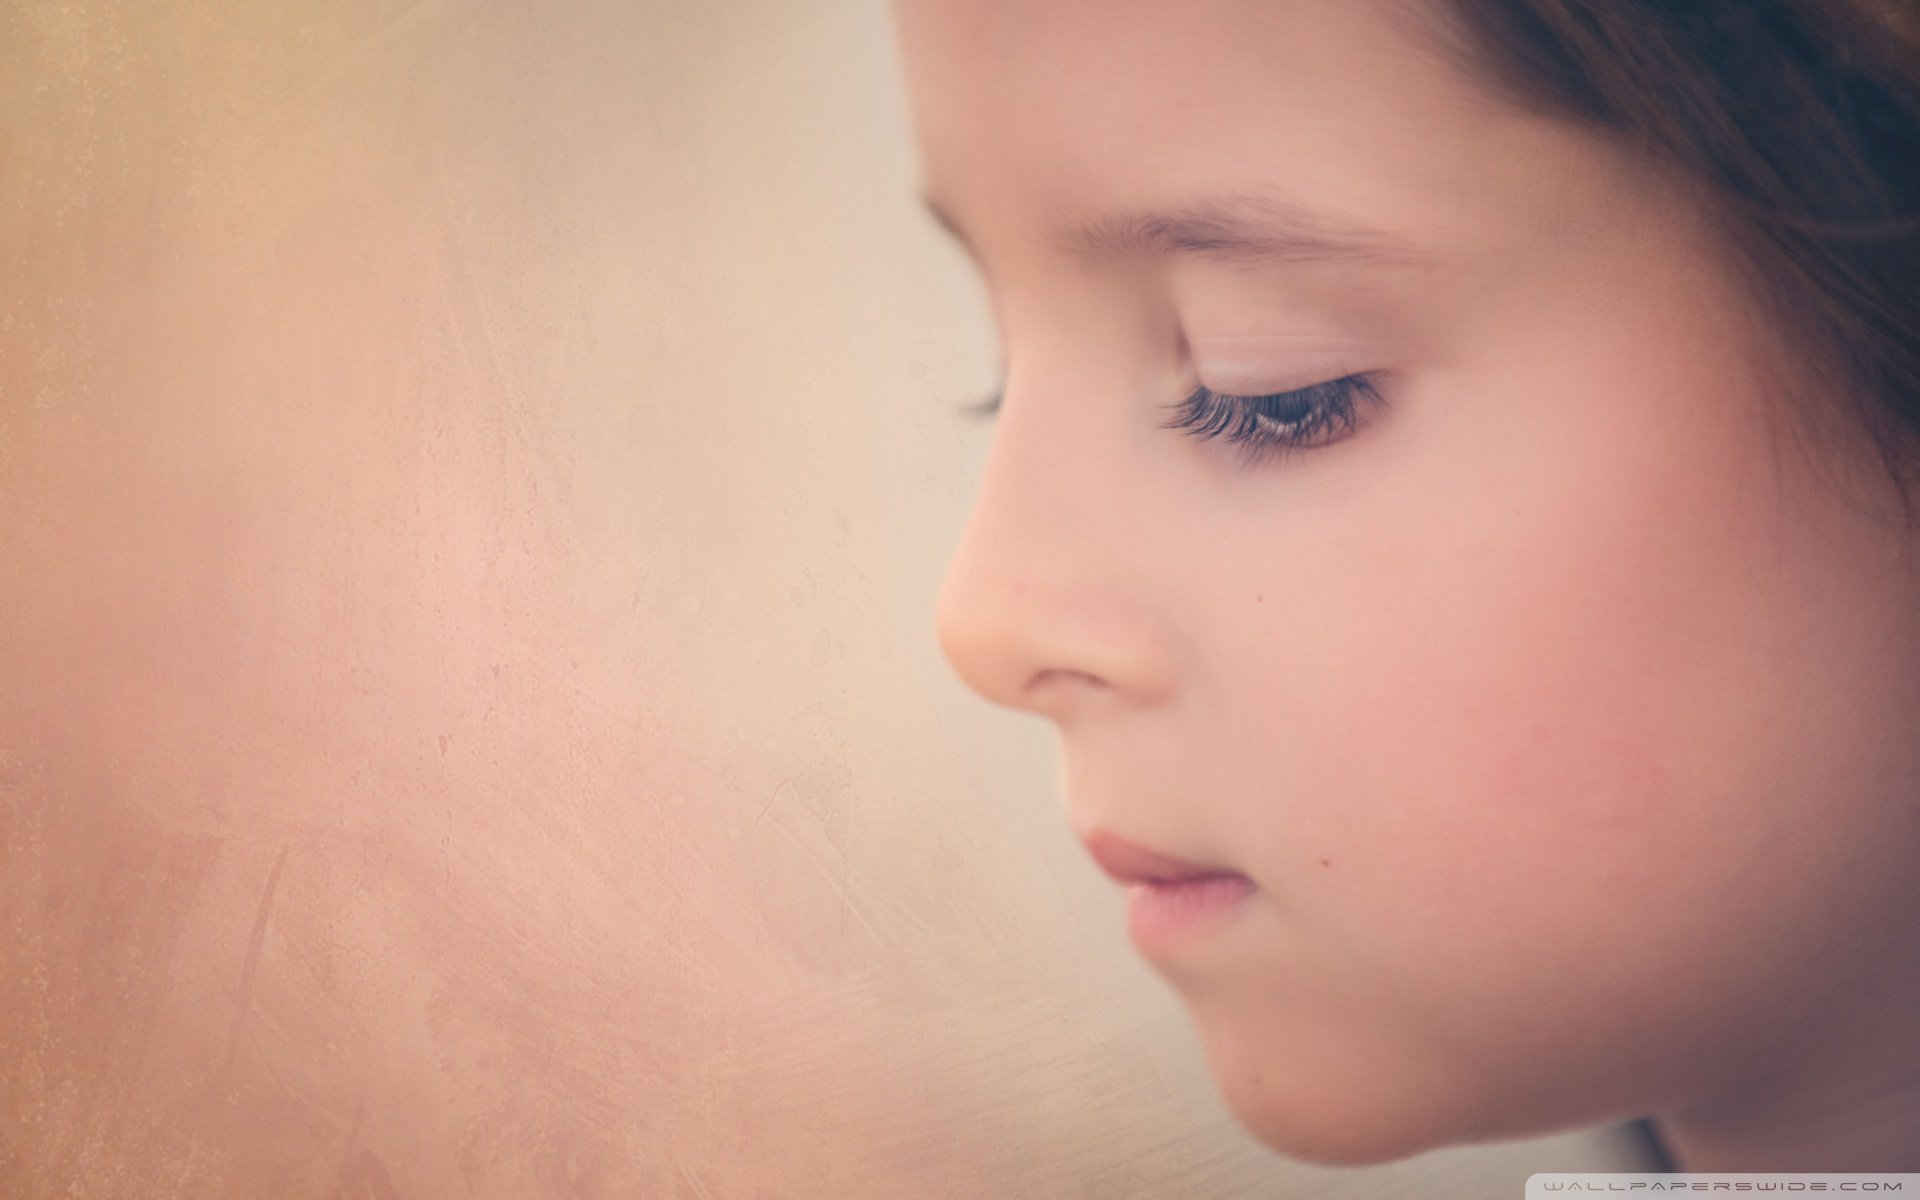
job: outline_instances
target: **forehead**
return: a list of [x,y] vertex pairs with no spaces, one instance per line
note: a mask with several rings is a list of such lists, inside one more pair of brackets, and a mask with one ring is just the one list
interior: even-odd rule
[[1529,116],[1472,80],[1445,53],[1437,5],[1345,0],[896,0],[896,14],[928,194],[973,241],[991,243],[1077,224],[1093,213],[1160,210],[1222,195],[1261,196],[1353,224],[1456,240],[1486,222],[1536,220],[1544,192],[1592,176],[1593,154],[1570,127]]

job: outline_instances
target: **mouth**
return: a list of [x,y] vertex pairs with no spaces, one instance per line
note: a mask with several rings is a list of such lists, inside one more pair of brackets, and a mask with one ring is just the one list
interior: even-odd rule
[[1143,955],[1159,957],[1229,923],[1243,908],[1256,888],[1245,874],[1227,868],[1193,862],[1154,851],[1100,830],[1085,837],[1086,846],[1095,863],[1110,877],[1128,888],[1128,922],[1130,938]]
[[1154,851],[1104,831],[1093,831],[1084,840],[1089,853],[1100,868],[1118,883],[1130,886],[1140,884],[1175,884],[1225,876],[1244,877],[1241,873],[1225,868],[1196,863]]

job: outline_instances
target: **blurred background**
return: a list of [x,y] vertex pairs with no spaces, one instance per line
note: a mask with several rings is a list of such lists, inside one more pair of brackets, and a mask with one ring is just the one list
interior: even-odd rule
[[932,638],[931,607],[989,432],[959,412],[995,384],[986,306],[963,262],[920,213],[885,9],[877,0],[283,0],[277,3],[9,0],[0,5],[0,1189],[9,1198],[1453,1197],[1518,1196],[1529,1171],[1626,1168],[1627,1147],[1602,1133],[1453,1151],[1362,1172],[1290,1165],[1248,1140],[1220,1106],[1180,1007],[1127,948],[1119,900],[1064,829],[1045,725],[989,708],[949,677]]

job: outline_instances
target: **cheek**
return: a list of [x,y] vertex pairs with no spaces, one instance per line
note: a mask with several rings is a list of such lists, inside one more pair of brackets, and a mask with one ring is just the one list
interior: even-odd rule
[[[1295,992],[1356,1056],[1381,1043],[1399,1045],[1407,1063],[1572,1064],[1577,1071],[1655,1070],[1755,1034],[1778,962],[1817,952],[1826,891],[1845,871],[1851,798],[1821,788],[1848,735],[1843,722],[1805,695],[1809,664],[1834,655],[1866,663],[1874,638],[1826,615],[1812,582],[1829,571],[1806,495],[1787,491],[1758,402],[1699,353],[1654,377],[1526,408],[1517,398],[1498,421],[1401,470],[1394,486],[1257,585],[1282,598],[1287,617],[1230,640],[1265,647],[1261,661],[1217,664],[1236,689],[1233,760],[1250,765],[1247,812],[1287,937],[1325,987]],[[1283,1021],[1232,1036],[1293,1036]],[[1645,1061],[1627,1069],[1621,1046],[1639,1047]]]
[[[1738,817],[1713,794],[1715,780],[1738,771],[1740,742],[1764,717],[1781,633],[1777,597],[1755,551],[1782,507],[1768,482],[1769,442],[1751,404],[1683,374],[1659,387],[1586,375],[1586,391],[1539,403],[1535,390],[1508,384],[1508,397],[1423,450],[1298,573],[1320,602],[1271,674],[1304,685],[1278,697],[1310,731],[1301,761],[1318,773],[1314,793],[1342,801],[1305,815],[1330,837],[1358,843],[1354,865],[1386,860],[1435,887],[1485,887],[1490,855],[1516,883],[1530,878],[1526,863],[1574,854],[1609,875],[1659,869],[1654,829],[1696,848]],[[1662,395],[1660,406],[1629,397]]]

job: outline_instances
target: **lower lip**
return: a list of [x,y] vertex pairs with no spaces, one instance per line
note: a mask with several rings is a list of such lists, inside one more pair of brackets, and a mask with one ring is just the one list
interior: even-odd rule
[[1128,887],[1128,921],[1130,937],[1143,954],[1168,949],[1223,927],[1243,908],[1254,889],[1252,882],[1242,875],[1223,875],[1180,881],[1139,883]]

